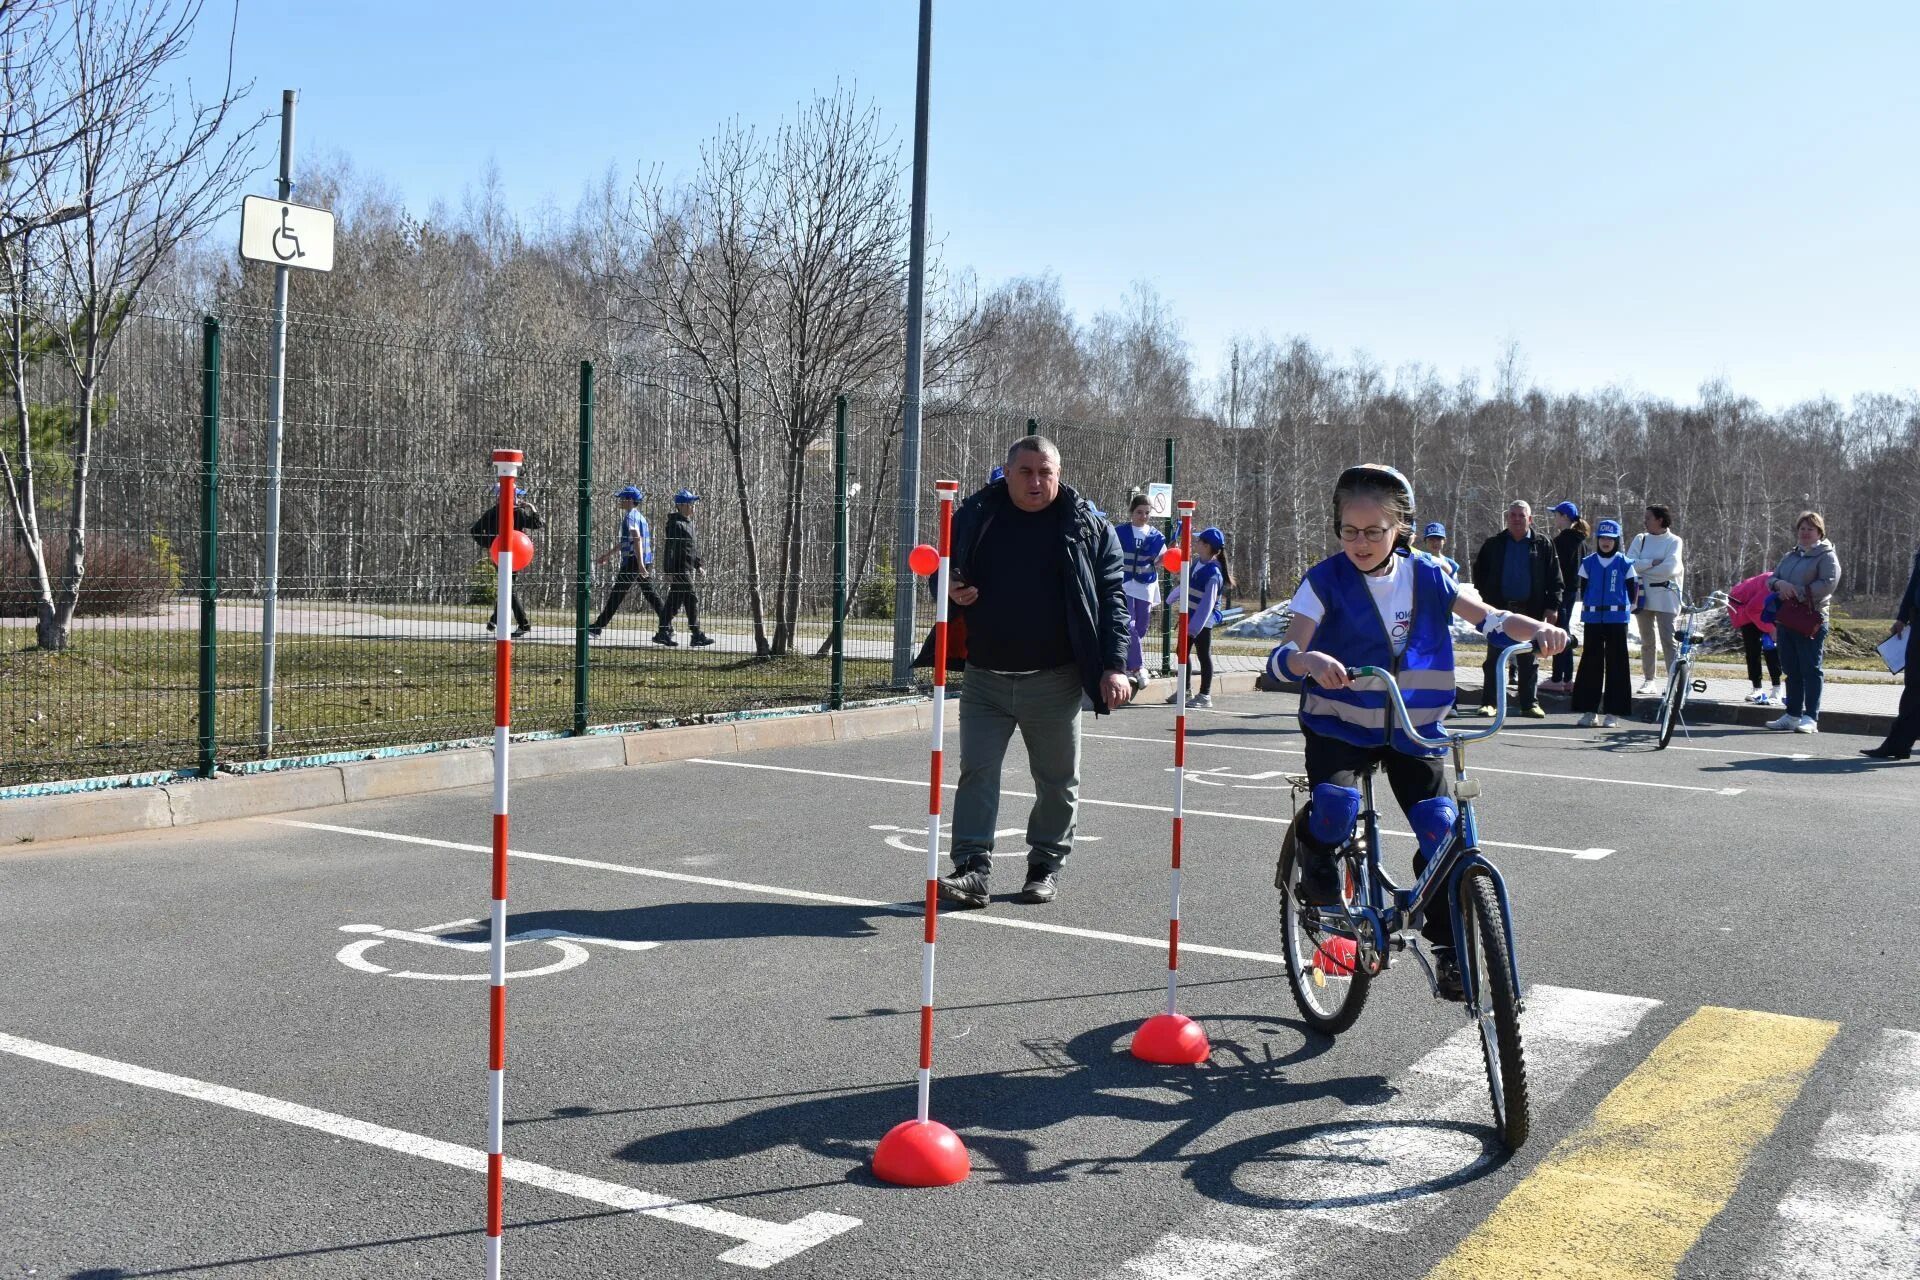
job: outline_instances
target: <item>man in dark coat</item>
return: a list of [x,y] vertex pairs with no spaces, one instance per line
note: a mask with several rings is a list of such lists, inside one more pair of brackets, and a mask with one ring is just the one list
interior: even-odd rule
[[[490,553],[492,543],[498,534],[500,507],[496,496],[470,528],[470,536],[484,553]],[[536,508],[525,499],[523,492],[516,483],[513,524],[516,530],[531,533],[542,528],[542,520]],[[516,639],[525,635],[531,631],[530,618],[522,602],[522,593],[517,590],[512,593],[510,604],[516,625],[512,634]],[[494,615],[490,613],[485,624],[487,630],[493,630],[496,624]]]
[[1920,620],[1920,550],[1915,555],[1892,629],[1892,635],[1908,634],[1908,645],[1904,687],[1896,718],[1884,742],[1877,748],[1863,750],[1861,754],[1878,759],[1903,760],[1910,758],[1920,732],[1920,677],[1916,677],[1916,667],[1920,665],[1920,649],[1913,644],[1911,630],[1915,622]]
[[711,646],[715,642],[701,630],[698,615],[699,606],[694,591],[695,574],[702,566],[692,520],[694,504],[701,499],[691,490],[683,487],[674,496],[675,511],[667,518],[663,542],[662,563],[668,590],[664,605],[660,610],[660,626],[655,638],[656,643],[673,647],[672,625],[675,617],[684,606],[693,648]]
[[[1506,512],[1506,531],[1484,542],[1474,557],[1473,582],[1483,600],[1492,608],[1519,613],[1557,625],[1563,584],[1554,544],[1534,530],[1530,503],[1516,500]],[[1517,713],[1531,718],[1544,718],[1545,712],[1537,703],[1538,665],[1531,652],[1515,660],[1518,671]],[[1484,675],[1480,714],[1492,714],[1497,698],[1499,647],[1490,640]],[[1462,708],[1462,714],[1476,714],[1472,708]]]
[[1021,731],[1037,793],[1027,826],[1027,874],[1020,900],[1044,904],[1055,897],[1057,874],[1071,850],[1077,815],[1083,699],[1090,700],[1097,715],[1127,704],[1133,691],[1125,674],[1129,629],[1121,548],[1115,530],[1061,479],[1060,451],[1045,437],[1028,435],[1011,446],[1004,477],[963,502],[953,521],[949,595],[966,628],[966,674],[960,694],[960,774],[953,812],[953,873],[939,881],[942,898],[967,906],[987,905],[1004,753],[1015,729]]

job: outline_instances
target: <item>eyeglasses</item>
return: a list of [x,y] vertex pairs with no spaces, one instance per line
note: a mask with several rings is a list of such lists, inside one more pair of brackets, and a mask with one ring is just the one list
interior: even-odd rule
[[1394,531],[1391,526],[1379,526],[1362,528],[1344,524],[1339,526],[1337,531],[1339,539],[1344,543],[1357,543],[1363,540],[1370,544],[1378,544],[1384,542]]

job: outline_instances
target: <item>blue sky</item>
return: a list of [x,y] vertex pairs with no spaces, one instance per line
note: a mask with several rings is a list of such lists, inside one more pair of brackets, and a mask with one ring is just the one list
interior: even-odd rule
[[[1212,3],[937,0],[935,21],[929,222],[950,264],[973,266],[985,282],[1051,270],[1083,319],[1146,280],[1173,304],[1203,374],[1220,369],[1234,335],[1299,333],[1342,355],[1359,348],[1388,368],[1418,359],[1447,373],[1489,368],[1507,340],[1520,342],[1533,378],[1562,390],[1618,384],[1686,399],[1715,376],[1766,403],[1920,387],[1920,73],[1920,5],[1885,3]],[[498,3],[401,0],[289,4],[243,0],[237,57],[265,106],[286,86],[301,89],[299,155],[341,152],[417,208],[458,199],[494,161],[517,208],[569,207],[608,165],[687,171],[700,141],[726,116],[770,127],[811,91],[851,81],[911,140],[915,0]],[[200,52],[211,60],[226,34],[207,22]]]

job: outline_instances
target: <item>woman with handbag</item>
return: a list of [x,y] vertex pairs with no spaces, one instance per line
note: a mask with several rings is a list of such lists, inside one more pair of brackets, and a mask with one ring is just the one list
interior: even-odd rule
[[1666,505],[1652,504],[1645,507],[1643,531],[1635,537],[1627,552],[1642,588],[1636,613],[1641,644],[1642,683],[1636,693],[1647,696],[1655,691],[1656,662],[1655,641],[1670,671],[1676,656],[1675,621],[1683,600],[1684,540],[1671,530],[1672,512]]
[[1767,584],[1779,599],[1773,619],[1786,682],[1785,714],[1768,724],[1770,729],[1811,734],[1816,732],[1824,680],[1822,669],[1831,598],[1842,572],[1834,546],[1827,540],[1824,519],[1818,512],[1806,511],[1795,522],[1796,545],[1782,560]]

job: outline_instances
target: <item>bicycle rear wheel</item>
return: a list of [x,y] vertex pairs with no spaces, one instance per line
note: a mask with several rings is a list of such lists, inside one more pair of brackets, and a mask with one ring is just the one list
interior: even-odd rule
[[1678,723],[1689,685],[1690,671],[1688,664],[1681,664],[1669,673],[1668,686],[1661,705],[1657,749],[1664,749],[1670,744]]
[[[1294,831],[1290,826],[1283,843],[1275,882],[1281,893],[1284,946],[1289,983],[1301,1016],[1313,1029],[1332,1036],[1351,1027],[1365,1005],[1371,978],[1357,963],[1355,942],[1301,902],[1298,847]],[[1353,884],[1350,860],[1344,857],[1337,861],[1344,885],[1351,900]]]
[[1507,1150],[1518,1150],[1530,1133],[1530,1114],[1525,1063],[1505,914],[1492,878],[1483,871],[1471,871],[1462,879],[1460,906],[1466,950],[1463,958],[1473,995],[1469,1010],[1480,1036],[1497,1133]]

